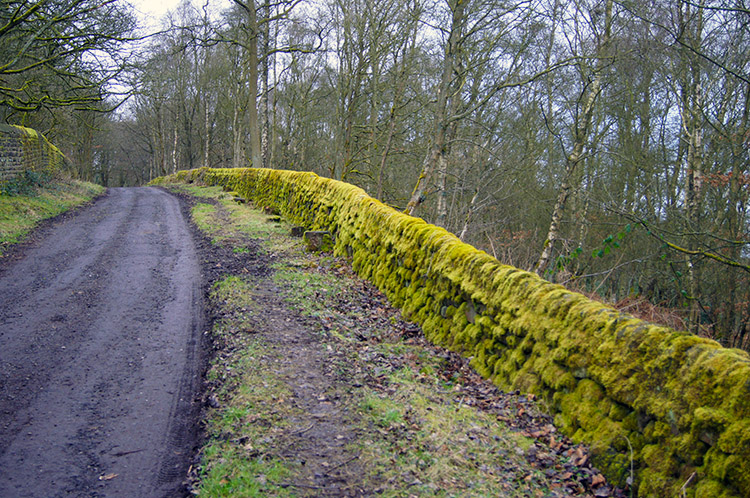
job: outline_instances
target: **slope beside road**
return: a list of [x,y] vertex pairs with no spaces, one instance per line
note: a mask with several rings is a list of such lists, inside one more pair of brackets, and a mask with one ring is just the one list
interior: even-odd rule
[[115,496],[163,497],[184,495],[183,480],[193,455],[198,407],[195,400],[200,383],[202,321],[203,312],[200,267],[194,243],[177,198],[155,188],[112,189],[96,203],[54,225],[16,256],[0,265],[0,497]]

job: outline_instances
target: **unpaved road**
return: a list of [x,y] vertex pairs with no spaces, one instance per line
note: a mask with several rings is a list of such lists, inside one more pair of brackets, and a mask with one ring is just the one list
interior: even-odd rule
[[53,226],[22,252],[22,256],[0,264],[0,497],[157,497],[185,495],[182,484],[195,445],[197,406],[195,400],[200,382],[202,319],[203,314],[200,266],[188,225],[177,199],[156,188],[113,189],[93,205]]

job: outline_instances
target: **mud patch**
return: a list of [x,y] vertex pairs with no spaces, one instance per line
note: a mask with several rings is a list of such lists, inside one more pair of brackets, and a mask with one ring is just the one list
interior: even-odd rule
[[199,404],[194,400],[199,391],[203,310],[198,266],[193,242],[176,199],[153,188],[113,189],[92,205],[51,222],[5,260],[0,277],[0,407],[0,494],[4,496],[183,496],[187,493],[183,481],[195,450]]

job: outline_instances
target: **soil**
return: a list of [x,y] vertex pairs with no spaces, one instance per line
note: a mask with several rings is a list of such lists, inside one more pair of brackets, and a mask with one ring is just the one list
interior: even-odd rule
[[0,271],[0,496],[64,497],[137,496],[148,497],[185,496],[184,481],[198,442],[199,391],[203,362],[201,341],[204,336],[203,291],[199,259],[182,207],[176,198],[155,188],[113,189],[92,205],[56,220],[2,260]]

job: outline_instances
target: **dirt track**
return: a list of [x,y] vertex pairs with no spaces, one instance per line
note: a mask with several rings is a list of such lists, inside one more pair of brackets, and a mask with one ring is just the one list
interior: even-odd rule
[[196,436],[196,396],[200,380],[200,346],[203,314],[200,268],[193,240],[177,198],[154,188],[113,189],[95,204],[53,226],[21,252],[22,256],[0,264],[0,497],[118,496],[159,497],[184,495],[182,483],[189,464]]

